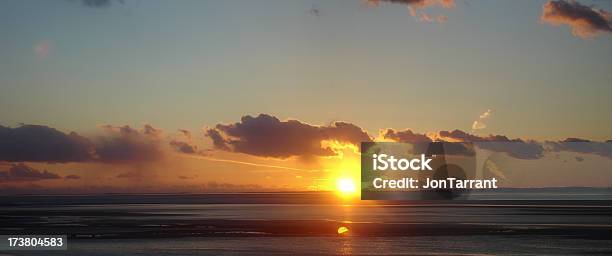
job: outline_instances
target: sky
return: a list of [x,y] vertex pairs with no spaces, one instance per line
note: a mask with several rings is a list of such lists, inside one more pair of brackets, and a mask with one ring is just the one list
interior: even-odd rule
[[[24,1],[2,0],[0,6],[0,123],[6,132],[5,139],[34,138],[17,132],[21,124],[38,125],[59,131],[74,141],[73,131],[89,142],[77,143],[73,153],[86,143],[93,155],[55,159],[29,158],[6,143],[0,147],[0,178],[26,167],[39,178],[22,180],[6,178],[0,187],[40,189],[51,187],[81,189],[94,186],[101,191],[124,190],[137,179],[143,191],[200,189],[204,186],[233,190],[254,189],[308,190],[329,188],[345,168],[354,176],[355,145],[364,140],[382,137],[380,130],[390,128],[397,132],[407,130],[439,139],[441,131],[459,130],[482,139],[491,134],[536,141],[562,141],[569,137],[601,142],[612,139],[612,71],[612,1],[551,1],[353,0],[323,1],[307,0],[210,1],[76,0]],[[597,168],[611,171],[609,153],[596,152]],[[320,142],[335,141],[334,150],[321,150]],[[579,185],[611,185],[607,178],[603,184],[586,180]],[[536,182],[520,186],[571,185]],[[44,169],[61,178],[42,176]],[[116,160],[116,154],[138,158]],[[44,144],[31,142],[29,147],[44,148]],[[227,174],[249,172],[248,176]],[[269,166],[285,166],[292,170]]]

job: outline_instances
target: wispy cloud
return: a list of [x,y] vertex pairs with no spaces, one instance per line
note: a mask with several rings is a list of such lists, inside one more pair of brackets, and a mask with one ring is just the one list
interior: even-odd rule
[[478,130],[485,129],[487,126],[485,122],[484,124],[484,120],[489,118],[492,114],[492,110],[490,109],[486,110],[486,111],[479,115],[479,119],[474,121],[472,125],[472,130]]
[[429,23],[434,22],[443,23],[447,21],[448,17],[444,15],[433,16],[428,13],[425,9],[438,6],[439,7],[447,8],[451,8],[455,7],[455,0],[367,0],[367,4],[371,6],[378,6],[382,3],[388,3],[402,5],[407,6],[410,15],[416,18],[419,22]]
[[309,169],[297,168],[285,166],[266,164],[258,163],[228,159],[216,158],[207,156],[197,155],[192,155],[184,154],[183,157],[191,158],[209,161],[217,162],[221,162],[234,164],[252,166],[269,168],[296,171],[310,171],[308,172],[319,171],[314,169]]
[[483,113],[478,117],[481,119],[485,119],[491,116],[492,112],[491,109],[489,109]]
[[475,121],[474,121],[472,125],[472,129],[475,130],[485,129],[487,126],[486,124],[478,120],[477,120]]

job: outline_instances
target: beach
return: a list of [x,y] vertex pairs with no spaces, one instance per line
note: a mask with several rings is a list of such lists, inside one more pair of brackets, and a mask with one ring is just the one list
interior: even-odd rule
[[[505,254],[519,255],[550,254],[612,254],[612,204],[607,200],[494,200],[389,202],[355,201],[351,204],[342,204],[330,193],[233,193],[229,194],[62,196],[24,196],[0,199],[2,203],[0,234],[68,234],[68,251],[11,251],[8,255],[114,255],[235,255],[248,254],[283,255],[290,254],[305,255],[318,254],[323,255],[406,254],[494,255]],[[337,232],[339,227],[346,227],[348,232],[339,236]]]

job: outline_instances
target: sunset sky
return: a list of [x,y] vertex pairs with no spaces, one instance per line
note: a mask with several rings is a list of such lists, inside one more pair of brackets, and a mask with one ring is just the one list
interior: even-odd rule
[[[338,179],[359,177],[358,146],[362,140],[412,141],[416,138],[451,141],[491,141],[490,133],[541,145],[576,138],[598,142],[596,149],[580,150],[548,145],[538,157],[517,157],[515,186],[612,186],[611,138],[612,134],[612,1],[509,1],[441,0],[370,1],[354,0],[330,1],[220,1],[58,0],[42,1],[2,0],[0,8],[0,192],[23,191],[98,192],[170,192],[290,190],[332,190]],[[529,172],[529,167],[569,173],[558,180]],[[553,151],[568,159],[584,159],[564,164]],[[569,178],[576,169],[583,170],[580,178]],[[516,180],[534,174],[531,182]]]

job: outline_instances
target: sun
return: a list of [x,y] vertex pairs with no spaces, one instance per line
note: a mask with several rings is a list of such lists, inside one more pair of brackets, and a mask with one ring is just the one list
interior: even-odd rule
[[354,196],[357,192],[357,188],[355,183],[353,179],[351,178],[339,178],[338,180],[337,178],[336,189],[337,191],[341,196],[348,197]]

